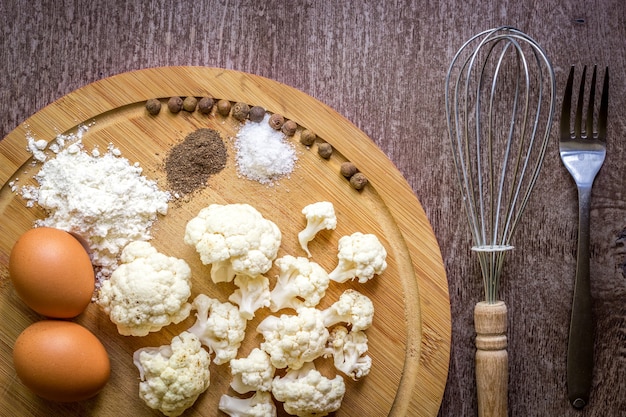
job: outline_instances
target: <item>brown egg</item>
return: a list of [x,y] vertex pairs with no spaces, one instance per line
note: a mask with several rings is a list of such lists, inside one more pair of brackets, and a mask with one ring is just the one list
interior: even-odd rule
[[19,335],[14,345],[13,358],[16,373],[24,385],[42,398],[62,402],[70,402],[83,400],[94,396],[107,384],[110,374],[110,363],[108,355],[104,347],[94,334],[84,327],[72,322],[57,320],[43,320],[30,325]]
[[95,282],[94,271],[88,254],[80,242],[70,234],[59,229],[41,227],[30,230],[23,234],[15,244],[11,252],[9,262],[9,273],[15,289],[25,304],[40,314],[53,318],[72,318],[83,312],[90,302],[93,294]]

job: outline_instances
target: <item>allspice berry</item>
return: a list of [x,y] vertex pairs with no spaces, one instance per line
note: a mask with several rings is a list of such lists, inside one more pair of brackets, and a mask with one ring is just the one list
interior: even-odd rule
[[318,145],[318,153],[321,157],[325,159],[329,159],[331,157],[333,150],[332,146],[328,143],[327,142],[323,142]]
[[357,173],[357,169],[355,165],[351,162],[345,162],[341,164],[340,168],[340,172],[344,177],[349,179],[350,178]]
[[245,121],[248,116],[250,109],[249,105],[245,103],[241,102],[236,102],[232,107],[232,113],[231,113],[234,118],[241,122]]
[[195,111],[198,102],[196,98],[192,96],[187,96],[183,101],[183,110],[188,111],[186,112],[191,112]]
[[297,129],[297,123],[291,120],[286,120],[281,129],[284,134],[288,136],[293,136],[295,133]]
[[313,132],[307,129],[304,129],[300,134],[300,141],[303,145],[307,146],[311,146],[315,141],[317,137],[317,135]]
[[253,122],[260,122],[264,119],[266,111],[263,107],[259,106],[253,106],[250,110],[248,116],[249,120]]
[[209,114],[211,111],[213,107],[214,103],[214,101],[212,97],[203,97],[199,100],[198,105],[198,109],[200,113],[205,114]]
[[169,99],[167,104],[168,106],[169,111],[173,113],[177,113],[181,111],[183,107],[183,101],[182,97],[174,96]]
[[217,103],[217,111],[220,115],[224,116],[228,116],[230,112],[231,108],[231,104],[230,101],[224,99],[220,99]]
[[161,103],[158,99],[154,98],[152,99],[147,100],[145,105],[146,109],[150,115],[158,115],[161,109]]
[[353,188],[357,190],[361,190],[367,185],[368,181],[367,177],[362,173],[358,172],[357,171],[350,179],[350,183]]
[[271,115],[269,120],[269,124],[272,128],[276,130],[280,130],[282,127],[285,121],[284,117],[281,115],[276,113]]

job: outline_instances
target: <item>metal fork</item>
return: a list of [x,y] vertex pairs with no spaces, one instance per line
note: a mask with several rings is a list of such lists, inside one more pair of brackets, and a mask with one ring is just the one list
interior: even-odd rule
[[606,137],[608,106],[608,66],[605,71],[597,122],[597,132],[593,131],[595,86],[596,82],[596,67],[594,66],[590,87],[585,129],[582,128],[586,67],[583,69],[577,103],[573,133],[570,126],[570,120],[574,67],[570,71],[564,95],[560,125],[560,139],[559,148],[561,160],[574,179],[578,190],[579,210],[579,225],[576,275],[572,307],[567,359],[567,381],[569,402],[576,408],[583,408],[588,402],[591,388],[593,365],[593,346],[594,342],[590,287],[590,255],[589,250],[591,189],[595,178],[604,161],[606,153]]

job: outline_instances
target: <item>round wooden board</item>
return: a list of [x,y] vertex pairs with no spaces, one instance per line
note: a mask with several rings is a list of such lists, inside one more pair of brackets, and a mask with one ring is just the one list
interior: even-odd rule
[[[20,332],[39,317],[23,305],[14,292],[8,276],[8,258],[13,243],[45,213],[40,208],[27,208],[24,199],[12,190],[8,183],[19,177],[18,184],[33,183],[32,177],[40,165],[35,166],[26,148],[26,134],[49,141],[60,133],[74,133],[80,125],[90,125],[82,140],[88,150],[113,143],[131,163],[140,162],[146,176],[168,189],[163,166],[168,150],[197,128],[208,127],[221,132],[229,153],[227,168],[210,179],[207,187],[183,199],[172,201],[167,215],[160,217],[152,228],[153,244],[162,253],[186,259],[193,271],[193,296],[201,292],[225,301],[234,288],[231,284],[212,284],[196,253],[182,242],[186,222],[208,203],[249,203],[281,228],[283,239],[279,255],[304,256],[295,236],[307,223],[300,211],[308,203],[325,200],[334,203],[338,220],[337,230],[321,232],[310,245],[313,259],[329,271],[335,268],[338,238],[356,231],[376,234],[388,250],[388,271],[368,283],[332,284],[319,308],[329,306],[345,289],[355,288],[372,298],[376,311],[374,325],[368,331],[373,366],[370,375],[357,383],[346,378],[347,392],[338,416],[436,416],[442,397],[447,376],[450,345],[450,308],[446,277],[439,247],[421,205],[398,170],[363,132],[325,105],[303,93],[272,80],[235,71],[202,67],[168,67],[142,70],[107,78],[72,92],[29,118],[0,142],[0,272],[0,376],[2,415],[54,416],[59,415],[136,416],[161,414],[148,408],[138,396],[138,373],[132,362],[132,353],[140,347],[164,345],[194,322],[194,317],[145,337],[122,337],[95,304],[75,320],[93,331],[108,349],[112,364],[111,381],[96,398],[80,403],[55,404],[32,395],[17,379],[11,360],[12,345]],[[335,148],[329,161],[317,156],[317,143],[308,148],[298,143],[299,132],[291,139],[299,155],[295,172],[270,187],[238,176],[233,143],[240,124],[231,117],[195,112],[170,113],[165,105],[158,116],[149,116],[144,106],[146,99],[159,98],[165,104],[169,97],[174,96],[209,96],[266,107],[268,111],[281,114],[316,133]],[[222,393],[232,394],[228,365],[211,365],[211,385],[185,416],[218,416],[217,403]],[[355,191],[339,173],[340,163],[351,160],[371,181],[363,191]],[[249,323],[246,339],[239,353],[242,357],[260,342],[254,328],[268,312],[262,311]],[[323,373],[335,375],[327,358],[316,362]],[[267,276],[276,276],[273,268]]]

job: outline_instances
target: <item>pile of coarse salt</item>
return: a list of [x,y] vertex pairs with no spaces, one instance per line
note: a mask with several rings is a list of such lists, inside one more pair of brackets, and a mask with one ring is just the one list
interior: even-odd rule
[[270,115],[266,114],[262,122],[255,122],[247,121],[240,129],[236,137],[235,146],[237,152],[236,161],[239,174],[249,179],[257,181],[263,184],[270,184],[282,177],[288,175],[293,171],[297,158],[294,146],[287,141],[285,135],[280,131],[274,129],[268,124]]
[[[23,186],[20,193],[30,206],[37,204],[46,210],[47,217],[36,221],[36,226],[54,227],[71,232],[81,237],[90,248],[92,261],[97,271],[98,282],[109,277],[118,264],[118,256],[126,245],[132,241],[150,239],[150,229],[159,214],[166,215],[170,194],[159,189],[156,183],[143,176],[141,167],[120,156],[121,152],[111,144],[104,155],[96,148],[89,154],[80,140],[84,131],[79,136],[59,136],[51,146],[57,157],[49,159],[38,152],[36,159],[44,162],[35,178],[40,186]],[[44,152],[39,145],[36,150]],[[29,139],[29,144],[36,143]]]

